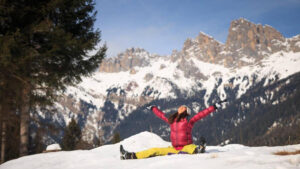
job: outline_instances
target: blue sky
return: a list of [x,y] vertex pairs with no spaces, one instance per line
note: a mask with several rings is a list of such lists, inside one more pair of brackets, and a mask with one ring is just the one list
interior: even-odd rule
[[102,31],[102,42],[106,42],[108,47],[107,56],[109,57],[114,56],[128,48],[135,47],[143,48],[152,53],[163,55],[171,54],[173,49],[181,50],[184,42],[187,38],[195,38],[201,32],[211,35],[217,40],[224,43],[227,37],[229,27],[231,21],[242,17],[251,21],[251,22],[271,25],[286,37],[291,37],[300,34],[300,0],[96,0],[97,20],[94,26]]

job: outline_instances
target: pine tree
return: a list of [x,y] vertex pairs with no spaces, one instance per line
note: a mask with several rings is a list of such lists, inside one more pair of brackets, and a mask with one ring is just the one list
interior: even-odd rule
[[121,140],[120,135],[117,131],[113,136],[113,144],[119,143]]
[[0,164],[4,163],[5,162],[5,158],[6,144],[6,136],[7,138],[6,134],[6,130],[7,132],[6,127],[6,122],[4,121],[2,121],[2,125],[0,122],[1,126],[1,157]]
[[[16,96],[17,93],[13,90],[11,91],[8,89],[13,89],[14,85],[12,83],[9,87],[3,80],[3,77],[5,77],[5,75],[0,76],[0,82],[1,80],[0,87],[0,117],[1,141],[0,148],[1,146],[1,160],[0,164],[12,158],[18,157],[19,153],[14,150],[19,146],[15,144],[15,140],[11,140],[14,139],[18,139],[19,137],[15,135],[15,132],[19,130],[18,121],[19,123],[19,116],[16,112],[16,107],[17,103]],[[13,148],[11,147],[14,146]]]
[[94,135],[93,140],[93,147],[98,147],[102,145],[101,138],[100,136],[98,137]]
[[44,149],[45,146],[42,141],[42,132],[43,134],[42,130],[38,129],[37,128],[36,134],[32,141],[33,141],[32,148],[32,150],[31,150],[33,154],[40,153],[42,153]]
[[73,118],[72,119],[71,121],[65,129],[64,134],[62,141],[62,142],[61,146],[62,150],[73,150],[75,149],[77,144],[80,142],[81,138],[81,130],[79,126]]
[[18,123],[19,125],[20,120],[18,115],[16,114],[11,114],[6,124],[6,143],[5,148],[6,146],[5,155],[5,161],[19,157],[19,149],[20,141],[19,137],[20,129]]
[[[7,1],[0,1],[0,82],[0,87],[4,86],[2,82],[8,86],[14,86],[11,84],[18,84],[13,88],[9,88],[9,91],[16,91],[18,98],[12,96],[12,99],[19,100],[18,104],[20,116],[20,156],[28,154],[28,141],[30,117],[29,112],[36,104],[51,104],[55,99],[59,91],[63,91],[67,85],[73,85],[81,81],[81,77],[90,75],[98,66],[105,55],[106,47],[101,47],[95,55],[87,56],[88,52],[95,49],[95,47],[100,41],[100,31],[93,28],[95,20],[96,13],[94,9],[95,4],[93,0],[31,0],[25,1],[21,0]],[[6,117],[8,114],[3,113]]]

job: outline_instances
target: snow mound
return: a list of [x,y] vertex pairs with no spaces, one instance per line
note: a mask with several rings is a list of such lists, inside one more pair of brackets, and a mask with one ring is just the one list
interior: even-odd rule
[[50,144],[52,145],[48,145],[46,149],[46,151],[50,151],[61,150],[61,148],[59,144]]
[[27,156],[14,160],[8,161],[0,166],[1,169],[30,169],[34,168],[45,169],[141,169],[154,169],[158,168],[169,169],[193,169],[197,168],[214,169],[259,169],[263,168],[282,169],[300,169],[300,155],[278,156],[273,154],[276,152],[281,151],[294,151],[300,149],[300,145],[295,145],[272,147],[249,147],[236,144],[232,144],[221,147],[222,146],[207,146],[207,153],[192,155],[175,155],[158,157],[136,160],[120,160],[119,153],[119,148],[120,144],[124,145],[125,149],[132,151],[138,151],[153,147],[164,147],[169,146],[172,144],[163,140],[158,136],[149,132],[143,132],[128,138],[117,144],[107,145],[91,150],[62,151],[39,154]]
[[164,141],[162,138],[155,134],[150,132],[142,132],[138,134],[128,138],[124,140],[120,143],[130,151],[140,151],[151,148],[156,147],[166,147],[171,146],[171,143],[169,142]]
[[133,152],[143,151],[144,150],[155,147],[166,147],[171,146],[171,143],[169,142],[164,141],[162,138],[155,134],[150,132],[145,131],[125,139],[119,143],[118,144],[110,145],[103,146],[92,150],[91,151],[97,152],[101,155],[100,156],[104,155],[103,156],[109,155],[118,160],[120,156],[119,152],[119,148],[121,144],[123,145],[126,150]]

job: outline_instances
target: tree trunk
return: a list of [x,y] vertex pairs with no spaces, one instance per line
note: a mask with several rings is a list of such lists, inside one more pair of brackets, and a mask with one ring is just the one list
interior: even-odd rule
[[6,142],[6,122],[4,121],[2,121],[2,128],[1,139],[2,137],[1,142],[1,162],[0,162],[1,164],[5,162],[5,158]]
[[[4,119],[4,115],[2,107],[4,106],[0,105],[0,114],[1,120],[0,118],[1,124],[0,122],[1,126],[1,155],[0,164],[1,164],[5,162],[5,157],[6,141],[6,123]],[[2,103],[3,105],[3,102]]]
[[29,135],[29,131],[30,113],[30,87],[24,87],[24,88],[22,91],[21,102],[22,102],[20,110],[20,156],[23,156],[28,155],[28,151]]

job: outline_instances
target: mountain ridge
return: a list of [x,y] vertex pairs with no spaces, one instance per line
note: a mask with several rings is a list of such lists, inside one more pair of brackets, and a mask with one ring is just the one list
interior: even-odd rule
[[[103,61],[98,71],[91,77],[83,78],[82,82],[76,86],[68,87],[63,96],[52,108],[51,112],[57,112],[54,116],[46,115],[51,111],[37,110],[37,114],[41,120],[54,122],[59,128],[65,127],[69,120],[73,117],[77,119],[83,131],[83,139],[92,144],[95,137],[105,143],[109,142],[115,132],[122,131],[121,136],[128,137],[131,130],[136,132],[133,127],[141,124],[142,128],[156,132],[167,138],[168,125],[160,125],[159,121],[146,112],[145,106],[151,103],[161,106],[168,113],[176,110],[179,105],[186,104],[196,112],[212,104],[221,99],[227,98],[232,100],[241,98],[252,87],[258,87],[267,86],[279,80],[299,72],[300,56],[300,36],[276,40],[267,44],[275,46],[272,51],[265,47],[254,46],[255,52],[251,51],[254,34],[249,33],[251,38],[245,33],[246,29],[239,33],[231,35],[238,38],[238,34],[245,36],[234,43],[244,42],[244,46],[232,46],[227,52],[225,45],[218,42],[201,32],[198,38],[190,40],[181,51],[173,51],[172,55],[162,56],[151,54],[143,49],[129,49],[114,58],[108,58]],[[131,116],[136,117],[142,114],[160,127],[155,128],[147,123],[136,121]],[[255,32],[259,26],[241,19],[238,21],[243,23],[248,32]],[[62,128],[60,133],[56,136],[47,137],[48,143],[59,142],[63,133]],[[129,131],[121,130],[126,125],[130,126]],[[220,142],[225,141],[220,138],[215,138]],[[218,51],[214,55],[213,49]],[[223,108],[230,106],[226,104]],[[281,50],[275,52],[277,48]],[[268,29],[274,29],[264,26]],[[217,46],[208,44],[217,44]]]
[[[243,18],[241,18],[231,22],[228,32],[227,40],[224,44],[218,41],[211,36],[201,32],[199,34],[195,39],[188,38],[184,43],[181,51],[174,50],[171,55],[167,55],[174,62],[182,57],[186,58],[195,57],[202,61],[211,63],[224,65],[227,67],[239,67],[252,64],[252,62],[248,63],[241,58],[248,56],[247,58],[254,59],[254,63],[258,62],[265,57],[269,55],[285,49],[285,51],[290,50],[294,52],[300,52],[300,45],[295,43],[300,41],[299,34],[291,38],[286,38],[278,31],[274,28],[268,25],[255,24]],[[99,69],[100,72],[115,72],[126,71],[132,69],[136,66],[146,66],[150,64],[139,65],[140,61],[150,62],[146,58],[157,57],[163,57],[158,55],[153,56],[148,52],[143,49],[137,48],[126,49],[125,53],[121,53],[117,56],[104,60]],[[125,69],[114,68],[110,66],[118,64]],[[139,55],[139,51],[145,51],[144,55]],[[141,56],[139,57],[132,58],[132,56]],[[130,50],[132,55],[128,54]]]

